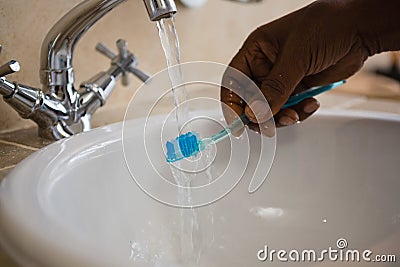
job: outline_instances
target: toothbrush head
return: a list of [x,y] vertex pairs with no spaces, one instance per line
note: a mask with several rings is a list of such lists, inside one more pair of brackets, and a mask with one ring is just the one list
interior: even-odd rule
[[179,136],[173,140],[167,141],[166,146],[167,153],[166,158],[167,162],[175,162],[184,158],[187,158],[192,156],[196,156],[201,150],[200,141],[200,135],[196,132],[189,132]]

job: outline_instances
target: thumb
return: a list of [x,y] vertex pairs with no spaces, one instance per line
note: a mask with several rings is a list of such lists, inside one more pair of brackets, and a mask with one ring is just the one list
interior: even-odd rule
[[299,61],[295,62],[296,57],[288,55],[283,57],[279,57],[268,75],[261,83],[260,90],[268,102],[269,106],[263,100],[255,99],[245,108],[246,115],[254,122],[259,122],[259,123],[267,121],[271,116],[270,110],[273,115],[277,114],[281,108],[286,102],[296,87],[304,77],[305,72],[305,68]]

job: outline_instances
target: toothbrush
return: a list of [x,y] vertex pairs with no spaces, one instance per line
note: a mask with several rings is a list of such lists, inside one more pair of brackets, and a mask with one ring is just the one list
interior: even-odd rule
[[[206,138],[201,138],[199,133],[195,132],[189,132],[181,135],[172,140],[166,142],[166,148],[167,152],[166,157],[166,161],[170,163],[178,161],[188,157],[195,156],[209,145],[213,143],[217,143],[227,137],[232,133],[237,132],[250,122],[250,120],[244,113],[229,125],[218,133]],[[308,89],[298,94],[291,96],[288,100],[281,108],[284,109],[295,105],[308,98],[315,96],[344,84],[346,81],[344,80],[323,86],[319,86]]]

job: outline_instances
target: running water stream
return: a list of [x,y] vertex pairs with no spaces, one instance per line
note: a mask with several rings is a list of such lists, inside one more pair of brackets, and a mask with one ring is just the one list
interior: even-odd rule
[[174,103],[176,110],[175,114],[178,125],[178,131],[180,131],[187,118],[188,107],[186,102],[187,98],[187,91],[184,85],[184,81],[182,71],[180,66],[181,60],[179,39],[178,38],[174,21],[174,17],[158,20],[157,23],[157,28],[158,26],[160,40],[164,51],[167,63],[169,75],[174,97]]
[[[187,98],[187,91],[184,85],[184,80],[180,63],[180,49],[178,37],[175,26],[173,17],[159,20],[157,25],[161,42],[166,58],[174,99],[176,121],[178,126],[178,134],[180,133],[184,124],[188,119],[188,107],[186,102]],[[198,214],[194,208],[180,208],[180,234],[180,265],[188,267],[197,266],[201,256],[202,250],[213,241],[213,236],[208,240],[203,236],[209,236],[204,234],[199,221]],[[179,204],[186,207],[191,206],[191,180],[198,176],[194,173],[189,173],[179,170],[179,161],[176,166],[170,165],[171,171],[176,183],[180,188],[177,196]],[[209,212],[205,216],[209,224],[213,223],[213,214]],[[211,169],[208,168],[206,176],[210,183],[212,178]]]

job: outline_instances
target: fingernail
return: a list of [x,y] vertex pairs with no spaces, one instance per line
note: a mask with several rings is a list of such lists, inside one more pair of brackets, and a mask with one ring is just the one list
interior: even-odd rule
[[294,124],[297,123],[297,120],[292,118],[288,116],[284,116],[280,118],[279,121],[280,124],[285,126],[289,126]]
[[305,113],[312,113],[316,111],[320,106],[319,102],[313,101],[315,102],[311,102],[304,106],[304,109],[303,109]]
[[268,105],[264,102],[259,100],[255,100],[249,106],[250,108],[249,112],[253,115],[252,117],[258,121],[262,121],[266,119],[267,118],[268,110]]

